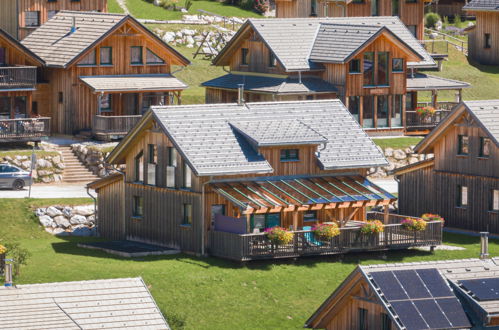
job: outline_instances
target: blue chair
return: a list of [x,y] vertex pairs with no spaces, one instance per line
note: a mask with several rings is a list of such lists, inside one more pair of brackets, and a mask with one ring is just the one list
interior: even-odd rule
[[[306,232],[308,233],[304,233],[304,237],[307,242],[312,245],[317,246],[322,246],[323,244],[323,242],[317,241],[313,232]],[[310,226],[305,226],[304,225],[303,230],[312,230],[312,227]]]

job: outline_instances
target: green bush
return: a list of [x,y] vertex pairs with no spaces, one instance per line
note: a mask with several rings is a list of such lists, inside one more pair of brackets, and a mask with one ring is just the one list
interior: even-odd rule
[[441,20],[440,16],[436,13],[427,13],[425,16],[425,27],[428,28],[435,28],[436,23]]
[[240,8],[247,10],[252,10],[254,9],[255,1],[253,0],[240,0],[239,5]]

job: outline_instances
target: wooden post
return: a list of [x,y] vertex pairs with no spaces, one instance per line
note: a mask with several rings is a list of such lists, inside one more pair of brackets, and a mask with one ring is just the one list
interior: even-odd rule
[[293,230],[298,230],[298,211],[296,210],[294,211],[293,212]]
[[250,229],[251,219],[251,214],[246,214],[246,223],[247,233],[250,233],[251,227]]
[[178,94],[178,105],[181,105],[182,103],[181,91],[179,91]]
[[384,225],[389,224],[389,205],[385,205],[384,208]]
[[432,106],[436,109],[437,109],[437,105],[438,93],[436,90],[433,90],[432,93]]
[[459,103],[462,102],[462,89],[459,89],[458,92],[458,101]]
[[99,93],[97,97],[98,107],[98,109],[97,114],[100,115],[101,115],[101,103],[102,93]]

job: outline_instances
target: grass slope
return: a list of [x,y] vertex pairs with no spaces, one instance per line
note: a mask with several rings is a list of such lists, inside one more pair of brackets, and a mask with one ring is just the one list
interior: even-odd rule
[[423,139],[420,137],[402,137],[398,138],[373,138],[374,143],[383,149],[389,148],[388,147],[396,149],[401,149],[416,145]]
[[[242,265],[214,258],[201,258],[185,255],[147,257],[129,260],[112,256],[96,251],[77,248],[76,243],[85,239],[56,238],[42,231],[31,212],[31,207],[56,203],[63,204],[89,203],[89,199],[51,200],[3,199],[0,203],[0,243],[7,238],[19,240],[33,255],[15,283],[32,283],[142,276],[160,307],[175,328],[202,329],[252,329],[256,328],[279,329],[299,329],[315,310],[359,263],[366,264],[392,262],[454,259],[476,257],[479,252],[479,238],[448,234],[444,235],[446,243],[466,247],[466,251],[437,251],[433,254],[414,250],[387,253],[386,261],[380,253],[346,255],[341,259],[337,257],[307,258],[294,261],[255,262]],[[491,239],[490,254],[496,256],[499,252],[499,242]]]
[[116,0],[108,0],[108,11],[111,13],[124,13],[123,9],[119,6]]

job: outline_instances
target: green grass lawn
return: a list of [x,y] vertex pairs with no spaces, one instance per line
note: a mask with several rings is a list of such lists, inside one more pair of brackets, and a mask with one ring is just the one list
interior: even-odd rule
[[108,0],[108,11],[111,13],[124,13],[123,9],[119,6],[116,0]]
[[401,149],[416,145],[423,139],[420,137],[402,137],[398,138],[373,138],[374,143],[384,149],[388,148],[388,147],[396,149]]
[[[479,253],[479,238],[450,234],[444,234],[445,243],[466,247],[465,251],[437,251],[433,253],[411,250],[386,253],[386,260],[381,253],[348,254],[342,258],[336,257],[306,258],[296,260],[254,262],[243,265],[215,258],[196,257],[187,255],[160,256],[131,259],[124,259],[96,251],[77,248],[76,242],[93,239],[56,238],[44,232],[37,224],[36,219],[31,212],[31,207],[52,204],[76,204],[92,202],[87,199],[49,200],[3,199],[0,203],[0,244],[7,240],[17,240],[33,254],[15,283],[33,283],[143,276],[158,304],[174,327],[179,328],[183,325],[188,329],[298,329],[303,327],[304,322],[358,264],[367,264],[391,262],[406,262],[477,257]],[[499,254],[499,241],[490,240],[490,253],[494,256]]]
[[[13,157],[18,156],[31,156],[32,152],[32,150],[28,149],[11,149],[7,150],[0,150],[0,159],[7,156]],[[38,158],[40,157],[51,156],[60,156],[59,152],[53,151],[36,150],[35,153]]]
[[[249,17],[263,17],[262,15],[250,10],[245,10],[233,5],[226,4],[222,2],[213,0],[194,0],[189,10],[189,14],[199,14],[198,9],[201,9],[218,15],[230,17],[240,17],[244,18]],[[184,14],[179,11],[170,11],[154,5],[143,0],[126,0],[127,7],[133,16],[144,19],[169,20],[176,20],[181,19]],[[186,1],[182,0],[178,2],[179,6],[184,6],[185,2]]]

